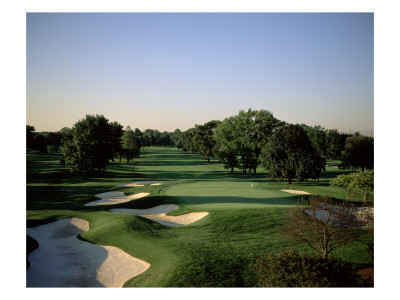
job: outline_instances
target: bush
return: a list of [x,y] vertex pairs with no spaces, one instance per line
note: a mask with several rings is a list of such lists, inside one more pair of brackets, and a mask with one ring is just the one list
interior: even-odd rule
[[258,258],[254,266],[256,272],[257,282],[257,286],[262,287],[353,287],[368,286],[367,282],[363,281],[354,268],[349,264],[334,258],[329,258],[325,259],[319,256],[300,253],[294,250],[282,250],[276,254],[271,254],[265,259]]
[[47,145],[47,152],[50,153],[57,153],[59,148],[60,147],[58,147],[54,145]]

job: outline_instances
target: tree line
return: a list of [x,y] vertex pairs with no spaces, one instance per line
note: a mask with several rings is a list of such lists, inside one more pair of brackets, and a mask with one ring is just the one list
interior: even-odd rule
[[128,165],[134,158],[138,157],[142,148],[152,146],[176,146],[180,130],[178,129],[173,132],[160,132],[154,129],[147,129],[142,132],[137,127],[133,131],[129,125],[124,130],[122,125],[117,122],[111,122],[102,115],[86,115],[85,117],[74,124],[72,128],[64,128],[56,132],[36,132],[34,126],[26,125],[26,147],[44,153],[55,153],[60,152],[64,155],[61,163],[72,172],[85,176],[94,173],[98,173],[104,171],[108,163],[116,158],[121,162],[122,158],[125,158]]
[[93,172],[101,172],[109,162],[118,157],[120,161],[124,157],[128,163],[140,154],[140,149],[151,146],[175,146],[185,152],[198,153],[210,162],[211,158],[218,160],[232,173],[238,168],[244,174],[256,173],[259,165],[267,169],[270,177],[280,180],[287,179],[289,184],[293,180],[318,179],[325,166],[325,159],[342,159],[342,167],[349,167],[366,169],[373,168],[373,138],[364,136],[357,133],[351,136],[334,129],[327,130],[319,126],[310,127],[304,124],[290,124],[275,118],[269,110],[241,110],[237,115],[228,117],[221,121],[214,120],[201,124],[182,132],[178,129],[173,132],[162,132],[152,129],[142,131],[137,128],[133,130],[128,125],[125,130],[119,122],[111,122],[102,115],[89,115],[74,124],[73,128],[64,128],[57,132],[46,132],[36,133],[33,126],[27,125],[27,147],[43,152],[56,152],[61,150],[65,166],[72,172],[84,175]]
[[[61,140],[70,132],[71,128],[65,127],[58,131],[52,132],[36,132],[35,127],[30,125],[26,125],[26,148],[36,150],[42,153],[55,153],[61,151]],[[136,141],[141,148],[153,146],[169,146],[178,147],[179,139],[181,132],[178,128],[173,132],[166,132],[168,131],[161,132],[156,129],[147,129],[142,132],[140,129],[136,128],[132,130],[129,125],[125,130],[133,131]]]
[[325,166],[325,159],[341,159],[343,168],[351,167],[364,169],[373,168],[373,138],[360,135],[358,132],[353,135],[342,133],[335,129],[325,129],[320,126],[308,126],[304,124],[289,124],[274,117],[271,112],[264,110],[254,110],[250,109],[246,111],[242,110],[236,115],[226,118],[222,121],[213,120],[201,125],[197,125],[181,133],[177,147],[181,148],[184,152],[197,153],[209,161],[211,157],[222,162],[227,170],[228,168],[232,174],[235,169],[240,169],[243,174],[252,173],[256,174],[257,167],[262,166],[269,170],[270,176],[277,179],[287,179],[289,184],[295,178],[301,181],[308,178],[318,179]]

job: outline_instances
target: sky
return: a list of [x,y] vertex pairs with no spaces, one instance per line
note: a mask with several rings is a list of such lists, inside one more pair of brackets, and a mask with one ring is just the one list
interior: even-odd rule
[[220,120],[236,114],[243,109],[270,110],[276,118],[291,123],[302,123],[312,126],[316,125],[345,132],[359,131],[370,136],[374,128],[374,13],[26,13],[26,122],[38,131],[57,131],[64,127],[70,127],[88,114],[101,114],[111,121],[143,130],[149,128],[163,131],[184,130],[212,120]]

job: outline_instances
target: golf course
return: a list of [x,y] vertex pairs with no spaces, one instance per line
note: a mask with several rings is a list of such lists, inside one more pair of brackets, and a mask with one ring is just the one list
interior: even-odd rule
[[[61,163],[62,153],[41,153],[34,151],[27,151],[27,201],[26,205],[27,235],[36,233],[48,226],[67,219],[72,221],[62,225],[74,235],[73,242],[93,246],[112,247],[113,251],[120,251],[141,264],[137,271],[125,274],[118,282],[100,278],[69,282],[67,277],[53,282],[55,286],[112,286],[137,287],[256,287],[255,263],[258,258],[264,258],[283,249],[295,248],[310,253],[314,251],[304,244],[294,244],[282,235],[281,228],[287,221],[287,212],[298,205],[303,194],[323,195],[338,199],[345,199],[359,206],[363,199],[361,193],[353,194],[348,200],[344,188],[330,186],[330,181],[339,175],[349,173],[352,169],[338,169],[340,161],[328,160],[319,180],[294,181],[290,184],[270,178],[261,166],[255,174],[230,173],[218,160],[213,159],[209,162],[201,156],[172,147],[150,146],[141,150],[140,155],[128,164],[125,158],[110,162],[101,175],[82,176],[70,173]],[[44,272],[67,273],[63,270],[49,270],[63,265],[55,261],[53,265],[34,258],[35,253],[43,247],[38,239],[38,246],[28,249],[33,242],[27,242],[27,286],[52,286],[51,281],[40,281],[39,276],[46,277]],[[358,269],[373,263],[364,243],[354,241],[335,249],[332,255]],[[95,254],[107,251],[99,249],[89,250],[85,248],[88,262]],[[80,274],[89,273],[88,269],[72,271],[70,277]],[[106,264],[99,261],[104,274],[112,273]],[[56,234],[45,237],[50,244]],[[71,242],[62,241],[59,245],[67,245]],[[293,193],[280,190],[299,191]],[[84,261],[77,257],[76,262]],[[365,228],[356,228],[361,232]]]

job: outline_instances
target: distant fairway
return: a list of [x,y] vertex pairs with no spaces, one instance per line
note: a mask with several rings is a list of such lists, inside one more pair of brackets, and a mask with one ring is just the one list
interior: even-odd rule
[[275,190],[267,190],[259,188],[260,184],[253,184],[252,188],[250,182],[212,182],[183,183],[174,185],[165,192],[166,195],[178,197],[180,203],[184,204],[189,208],[196,210],[213,209],[227,209],[250,208],[263,208],[292,205],[298,203],[297,197]]
[[176,197],[180,204],[184,204],[189,209],[197,210],[212,209],[262,208],[273,207],[271,206],[279,207],[296,204],[298,197],[285,193],[279,191],[272,186],[266,188],[265,182],[267,178],[264,174],[242,176],[241,174],[230,175],[219,162],[213,161],[209,163],[197,155],[183,153],[174,148],[157,148],[153,147],[146,151],[137,161],[137,170],[142,174],[163,180],[170,180],[177,181],[171,186],[160,194]]

